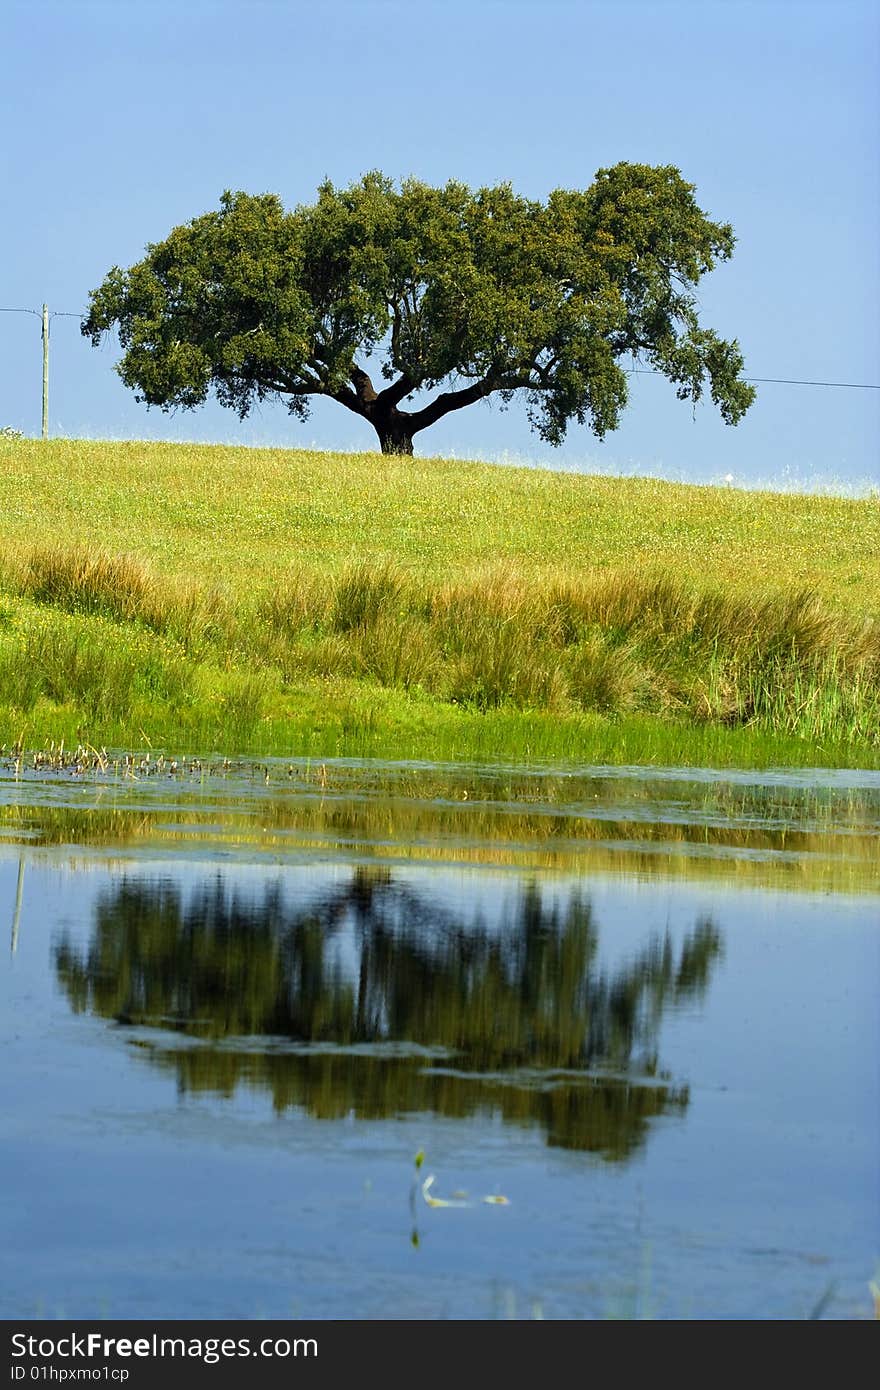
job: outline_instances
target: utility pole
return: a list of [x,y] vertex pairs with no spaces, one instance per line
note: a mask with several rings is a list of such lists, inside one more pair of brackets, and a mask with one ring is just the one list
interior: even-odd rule
[[42,337],[43,359],[42,394],[42,440],[48,440],[48,400],[49,378],[49,315],[48,306],[44,303],[42,307]]

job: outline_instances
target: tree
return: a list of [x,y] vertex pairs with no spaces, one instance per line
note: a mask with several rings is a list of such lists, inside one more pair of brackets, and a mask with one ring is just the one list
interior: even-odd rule
[[[399,190],[377,171],[343,191],[325,181],[314,204],[286,212],[277,196],[225,192],[219,208],[175,229],[126,272],[115,266],[92,296],[82,331],[95,345],[115,324],[123,351],[117,371],[140,401],[166,409],[200,406],[211,391],[243,419],[257,400],[286,397],[291,414],[305,420],[311,395],[329,396],[373,425],[384,453],[412,454],[413,436],[451,412],[494,395],[506,403],[523,391],[531,425],[547,443],[558,445],[572,420],[589,426],[599,438],[615,428],[627,399],[627,374],[620,360],[632,358],[667,376],[681,399],[700,400],[706,386],[726,423],[737,424],[756,394],[742,378],[743,360],[738,344],[699,325],[694,291],[702,276],[733,253],[733,228],[707,219],[677,168],[622,163],[600,172],[586,191],[554,190],[545,204],[517,196],[508,184],[473,191],[454,181],[438,189],[410,179]],[[367,373],[375,358],[382,381]]]

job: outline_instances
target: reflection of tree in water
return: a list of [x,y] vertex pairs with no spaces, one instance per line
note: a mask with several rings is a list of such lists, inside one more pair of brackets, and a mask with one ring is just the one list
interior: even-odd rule
[[175,1068],[181,1089],[230,1094],[240,1082],[271,1089],[276,1109],[302,1105],[315,1115],[379,1117],[426,1109],[457,1116],[490,1107],[511,1120],[542,1124],[552,1143],[623,1157],[642,1141],[649,1118],[687,1105],[687,1089],[673,1087],[659,1073],[655,1042],[664,1009],[705,990],[721,937],[710,922],[700,922],[676,953],[669,939],[655,939],[611,976],[596,968],[598,933],[589,902],[576,895],[563,903],[545,902],[536,884],[528,885],[504,920],[490,929],[476,914],[469,920],[393,879],[387,870],[361,870],[308,906],[291,906],[276,884],[258,900],[231,891],[219,876],[185,899],[171,882],[124,881],[99,901],[91,947],[82,954],[63,938],[56,948],[56,970],[75,1010],[88,1009],[125,1023],[157,1025],[216,1044],[151,1050],[156,1063]]

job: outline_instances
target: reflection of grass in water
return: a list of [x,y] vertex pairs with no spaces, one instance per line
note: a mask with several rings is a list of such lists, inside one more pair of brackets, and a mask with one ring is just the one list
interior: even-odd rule
[[141,790],[120,777],[95,785],[95,804],[88,808],[31,806],[20,802],[0,806],[0,835],[41,845],[64,844],[123,848],[143,844],[191,846],[204,837],[206,843],[300,853],[344,845],[370,857],[544,868],[562,872],[621,870],[643,874],[665,873],[696,880],[716,878],[802,889],[852,891],[877,887],[878,797],[872,792],[717,786],[698,790],[693,786],[519,774],[491,778],[473,769],[445,777],[436,771],[353,770],[318,764],[309,768],[272,768],[268,790],[265,769],[255,768],[250,784],[224,788],[221,778],[152,779],[145,790],[157,797],[155,809],[126,810],[125,799]]

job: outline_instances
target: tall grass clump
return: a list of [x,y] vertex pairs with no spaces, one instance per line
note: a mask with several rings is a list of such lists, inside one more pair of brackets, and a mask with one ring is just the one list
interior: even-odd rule
[[[842,736],[880,743],[876,693],[880,679],[880,626],[872,619],[859,623],[830,609],[814,593],[798,592],[765,597],[751,604],[725,599],[709,623],[704,615],[705,600],[695,604],[700,620],[698,643],[682,643],[682,684],[688,689],[690,710],[698,716],[733,723],[754,723],[806,738],[821,740],[829,737],[834,726]],[[684,657],[690,658],[690,682],[685,673]]]
[[234,671],[210,680],[208,700],[202,705],[213,709],[214,716],[211,732],[215,736],[220,730],[224,739],[229,739],[233,747],[246,746],[252,739],[256,728],[266,717],[270,702],[277,691],[279,683],[277,674],[264,669],[252,671]]
[[[547,623],[557,642],[571,653],[569,671],[589,708],[622,710],[635,707],[727,723],[759,723],[805,737],[827,737],[835,709],[856,737],[879,740],[871,688],[880,683],[880,627],[873,616],[860,620],[834,609],[809,590],[786,591],[753,597],[685,583],[672,575],[643,575],[622,571],[551,583],[546,592]],[[584,691],[581,679],[595,672],[596,687]]]
[[447,698],[483,709],[496,708],[508,702],[520,707],[561,708],[567,701],[568,687],[560,656],[544,629],[541,603],[531,603],[528,588],[512,566],[505,565],[489,571],[470,582],[447,585],[426,594],[422,605],[445,661]]
[[166,635],[180,642],[187,651],[196,655],[210,654],[212,650],[233,647],[238,639],[240,628],[240,617],[224,586],[217,584],[203,585],[190,578],[173,577],[160,590],[160,597],[154,608],[141,613],[141,621],[155,632]]
[[351,670],[374,679],[384,686],[408,689],[419,687],[437,693],[445,693],[446,682],[443,667],[443,659],[434,634],[427,623],[414,615],[392,611],[386,613],[381,611],[369,627],[361,626],[350,634],[349,647],[352,657]]
[[449,655],[448,698],[484,709],[496,708],[507,703],[520,707],[560,709],[567,703],[568,683],[559,655],[550,645],[533,640],[527,626],[512,619],[500,620],[490,614],[474,620],[461,629]]
[[155,609],[157,596],[155,581],[144,565],[133,556],[55,546],[33,549],[18,558],[18,590],[38,603],[49,604],[72,613],[98,613],[122,621],[132,621]]
[[404,594],[405,578],[395,566],[387,562],[377,564],[365,561],[349,567],[345,570],[336,585],[330,615],[330,624],[334,631],[344,633],[373,626],[381,615],[399,606]]
[[43,685],[39,668],[26,659],[24,646],[18,635],[0,631],[0,706],[4,706],[16,713],[27,713],[32,709],[42,693]]
[[39,614],[0,635],[0,704],[27,714],[40,699],[64,706],[75,704],[91,719],[118,719],[129,715],[136,705],[167,705],[180,709],[190,696],[191,671],[181,654],[148,634],[122,628],[101,618],[62,618],[59,614]]
[[160,576],[133,555],[57,546],[22,548],[6,558],[6,579],[17,593],[39,603],[81,615],[98,615],[123,623],[138,623],[154,632],[178,639],[187,650],[198,650],[218,641],[227,642],[234,634],[236,622],[229,601],[219,585],[203,585],[187,577]]
[[304,633],[316,631],[326,623],[328,606],[331,601],[331,586],[326,580],[305,571],[285,578],[275,584],[258,602],[256,615],[259,622],[274,636],[292,640]]
[[677,574],[601,570],[530,575],[510,560],[452,581],[421,575],[383,560],[349,563],[336,578],[305,571],[231,597],[221,586],[178,575],[162,576],[135,557],[56,547],[22,549],[5,562],[6,586],[23,602],[0,609],[0,704],[24,711],[41,699],[82,707],[91,718],[122,718],[141,702],[189,712],[206,729],[226,728],[231,738],[250,742],[261,724],[310,687],[333,704],[340,682],[403,692],[407,699],[440,701],[475,714],[510,709],[616,720],[644,716],[696,725],[746,726],[804,740],[880,747],[880,626],[876,616],[846,613],[804,588],[749,594],[689,582]]
[[749,694],[752,716],[755,723],[785,734],[801,735],[819,743],[838,740],[880,745],[880,683],[876,674],[868,681],[844,672],[836,655],[831,654],[823,666],[807,671],[788,661],[782,661],[762,672]]
[[632,645],[616,645],[600,632],[596,632],[572,649],[568,665],[570,692],[581,708],[607,713],[622,713],[650,703],[653,686],[648,672],[639,657],[638,648]]

